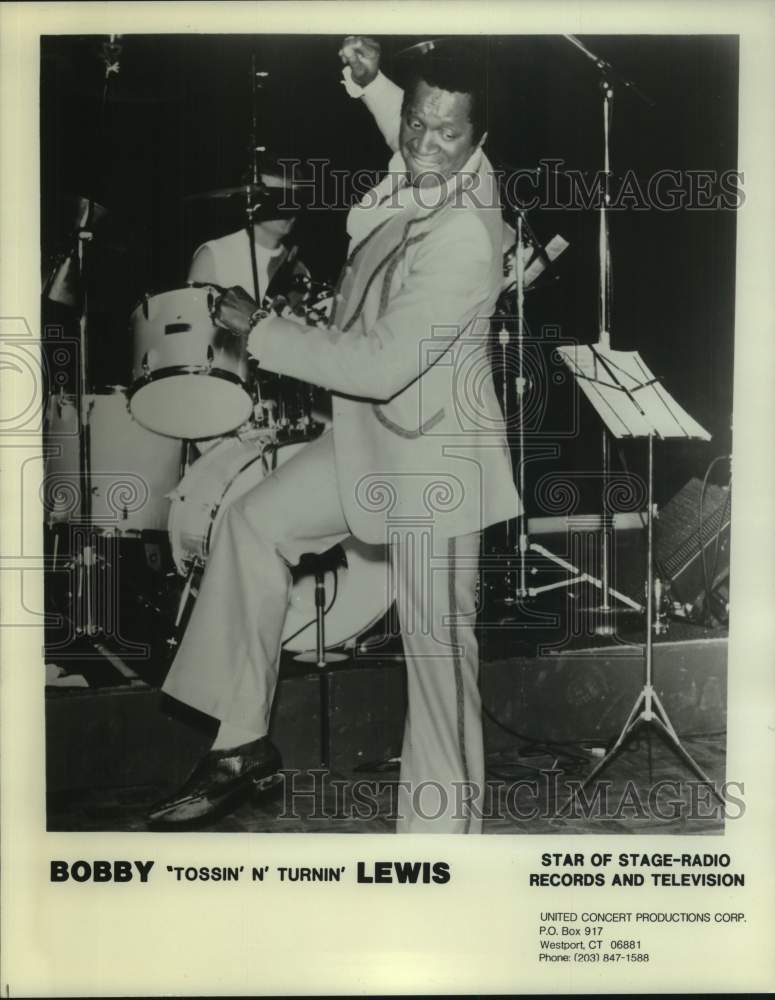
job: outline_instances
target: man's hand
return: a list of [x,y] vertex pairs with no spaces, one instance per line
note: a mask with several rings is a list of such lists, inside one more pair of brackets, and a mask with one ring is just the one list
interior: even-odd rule
[[215,300],[212,310],[211,315],[214,324],[221,329],[227,331],[237,337],[247,337],[251,331],[250,318],[257,308],[257,304],[242,287],[237,286],[225,290],[221,296]]
[[342,63],[350,67],[353,82],[361,87],[365,87],[375,79],[379,70],[381,48],[378,42],[371,37],[357,36],[346,36],[339,53]]

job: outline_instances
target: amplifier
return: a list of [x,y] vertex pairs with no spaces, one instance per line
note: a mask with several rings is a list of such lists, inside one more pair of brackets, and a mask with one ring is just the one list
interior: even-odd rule
[[675,598],[684,604],[695,604],[706,588],[705,574],[708,573],[708,584],[712,593],[728,576],[731,509],[730,488],[711,484],[706,485],[704,496],[701,480],[693,478],[663,507],[656,522],[655,537],[655,556],[660,576],[670,581]]

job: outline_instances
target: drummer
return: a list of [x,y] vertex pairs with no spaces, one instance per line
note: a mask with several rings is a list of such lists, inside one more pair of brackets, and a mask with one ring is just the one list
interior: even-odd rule
[[[211,240],[199,246],[192,257],[187,280],[191,282],[210,283],[226,288],[236,285],[249,291],[254,299],[265,304],[285,305],[284,316],[300,311],[305,292],[305,283],[310,281],[310,271],[299,256],[299,248],[290,242],[296,219],[296,200],[288,197],[296,188],[280,160],[263,158],[261,180],[266,189],[260,207],[253,213],[252,238],[255,250],[256,274],[254,279],[251,247],[247,226],[220,238]],[[274,376],[270,385],[262,384],[257,414],[259,421],[274,427],[278,419],[290,421],[316,427],[328,423],[330,405],[316,392],[314,412],[310,411],[312,388],[288,379],[281,395]],[[196,442],[200,453],[208,450],[216,441]]]
[[263,160],[261,179],[267,190],[262,203],[254,214],[251,232],[255,253],[258,289],[255,288],[248,226],[225,236],[205,242],[194,252],[188,275],[188,282],[212,283],[224,287],[240,286],[249,291],[256,301],[262,302],[279,294],[290,296],[295,284],[310,277],[310,272],[298,255],[298,247],[289,243],[296,218],[296,206],[285,207],[285,196],[295,188],[279,160]]

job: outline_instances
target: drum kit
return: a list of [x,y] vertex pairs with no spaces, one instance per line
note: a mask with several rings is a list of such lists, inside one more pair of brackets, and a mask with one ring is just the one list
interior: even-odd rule
[[[110,210],[90,197],[60,198],[60,222],[54,237],[65,250],[47,260],[42,296],[78,320],[78,369],[71,392],[60,389],[48,399],[44,429],[45,476],[42,495],[55,571],[64,557],[71,572],[65,617],[77,635],[107,634],[111,627],[104,616],[108,540],[115,540],[119,561],[130,540],[143,540],[145,549],[169,550],[168,565],[176,611],[159,609],[168,603],[137,592],[138,603],[164,617],[159,629],[173,647],[194,600],[222,514],[234,500],[254,488],[286,460],[324,432],[331,422],[329,401],[324,391],[295,379],[260,371],[243,344],[224,336],[210,317],[214,302],[224,289],[200,281],[142,297],[127,317],[133,358],[125,385],[96,390],[90,374],[88,351],[94,280],[90,275],[91,256],[116,241]],[[322,664],[326,650],[354,639],[386,613],[384,550],[350,540],[295,573],[285,631],[287,647]],[[254,225],[282,205],[293,182],[264,172],[266,147],[260,144],[260,93],[267,75],[252,54],[250,66],[251,113],[248,166],[239,183],[190,195],[183,200],[195,209],[217,202],[237,209],[243,218],[250,252],[253,296],[263,307],[306,326],[327,326],[333,300],[331,287],[311,280],[305,269],[287,266],[275,274],[265,296],[259,294]],[[121,36],[111,36],[101,55],[104,73],[96,147],[106,143],[104,127],[109,92],[120,72]],[[321,591],[332,595],[321,608]]]
[[[198,282],[182,287],[142,297],[127,320],[134,355],[128,384],[95,391],[86,377],[84,336],[79,392],[52,394],[46,408],[46,455],[43,500],[48,525],[55,539],[55,564],[61,533],[75,527],[87,541],[72,557],[71,566],[77,569],[77,593],[91,594],[99,588],[96,537],[155,539],[165,533],[171,555],[170,570],[179,575],[180,593],[175,621],[163,624],[172,647],[194,600],[221,517],[230,504],[255,486],[331,425],[324,392],[298,380],[259,371],[243,344],[225,339],[210,317],[214,301],[223,289]],[[385,615],[383,554],[351,538],[325,564],[331,598],[326,609],[325,649],[349,643]],[[305,276],[295,276],[292,296],[286,288],[262,305],[307,326],[326,326],[332,300],[332,289]],[[316,582],[314,570],[296,574],[284,634],[289,651],[312,654],[316,649]],[[94,635],[103,631],[96,600],[72,602],[76,633]],[[84,272],[75,253],[68,269],[69,304],[85,306],[85,295],[76,293]],[[61,284],[53,274],[44,286],[44,293]],[[81,315],[81,330],[85,331],[88,317]],[[221,190],[198,197],[215,197]]]

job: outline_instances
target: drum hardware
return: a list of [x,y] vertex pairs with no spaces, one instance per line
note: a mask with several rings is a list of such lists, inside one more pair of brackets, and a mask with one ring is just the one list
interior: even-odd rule
[[[254,426],[267,428],[275,432],[277,445],[318,436],[330,422],[320,411],[320,399],[316,400],[317,389],[308,383],[290,377],[264,371],[249,357],[248,362],[249,381],[254,393],[253,418]],[[333,293],[330,284],[315,281],[305,275],[297,275],[294,279],[294,288],[264,301],[264,307],[274,314],[306,326],[323,327],[328,325]],[[298,300],[293,304],[288,297],[295,292],[299,294]]]
[[395,57],[408,57],[422,56],[436,49],[439,44],[444,42],[444,39],[432,39],[423,41],[411,45],[402,49],[395,53]]
[[[89,247],[96,231],[96,224],[106,215],[106,210],[91,199],[77,197],[74,207],[76,212],[72,249],[57,262],[43,288],[44,298],[78,309],[79,362],[75,398],[78,484],[76,488],[81,500],[83,519],[88,525],[91,519],[91,480],[88,415],[88,354],[89,297],[87,285]],[[85,538],[78,559],[83,577],[81,585],[85,591],[83,606],[85,614],[84,630],[87,635],[95,634],[93,581],[94,555],[91,539]]]
[[[328,610],[326,596],[325,573],[317,566],[314,576],[315,583],[314,590],[315,618],[315,649],[299,653],[294,656],[294,661],[301,662],[313,663],[323,670],[330,662],[340,662],[349,658],[347,653],[327,650],[325,634],[325,620]],[[339,584],[335,572],[335,584]],[[325,715],[320,718],[327,718],[327,711]]]
[[[254,301],[260,305],[261,299],[258,277],[257,255],[255,241],[254,216],[263,199],[263,193],[258,186],[260,181],[259,166],[259,154],[266,152],[266,147],[258,144],[258,92],[262,85],[258,81],[269,77],[266,71],[258,71],[256,65],[256,54],[252,51],[250,63],[251,91],[251,129],[250,136],[251,182],[246,192],[246,216],[245,227],[250,249],[252,280],[253,278]],[[259,200],[254,202],[253,191],[258,192]]]
[[[276,201],[280,203],[286,198],[288,193],[298,191],[298,185],[281,177],[263,173],[259,172],[257,180],[200,192],[188,195],[183,198],[184,203],[192,203],[200,201],[215,201],[232,199],[249,200],[258,208],[257,199],[261,198],[266,202]],[[264,147],[259,147],[258,152],[266,152]]]
[[[92,482],[90,460],[90,432],[87,408],[90,387],[88,375],[88,336],[89,314],[88,270],[89,248],[100,224],[107,217],[107,210],[90,197],[76,196],[73,204],[75,228],[73,250],[56,270],[44,289],[44,295],[78,309],[79,349],[79,368],[76,388],[75,405],[77,425],[79,483],[83,522],[91,525],[92,503]],[[94,614],[93,574],[95,565],[94,548],[90,537],[85,539],[78,557],[82,570],[82,585],[86,592],[84,604],[85,614],[84,630],[87,635],[97,634],[98,628]],[[106,65],[99,118],[95,130],[98,142],[104,140],[104,117],[110,78],[119,72],[119,62],[115,59],[111,66]],[[110,45],[114,46],[114,36],[110,36]]]
[[[98,620],[98,608],[105,596],[105,587],[97,582],[96,571],[113,568],[98,551],[110,530],[126,531],[130,513],[128,506],[131,495],[124,471],[104,471],[105,445],[115,461],[116,440],[106,441],[100,419],[92,419],[100,397],[90,381],[88,348],[91,292],[90,285],[91,248],[96,243],[101,250],[110,249],[122,251],[127,249],[104,232],[111,213],[91,196],[69,195],[60,205],[69,216],[67,226],[72,246],[69,252],[58,260],[43,288],[44,298],[76,309],[78,318],[79,362],[74,397],[65,397],[63,393],[49,400],[47,428],[49,439],[67,415],[70,425],[59,437],[56,454],[47,456],[44,503],[49,498],[51,463],[60,460],[56,473],[59,477],[59,495],[69,507],[64,513],[49,509],[49,527],[54,527],[54,566],[58,564],[62,520],[69,528],[76,525],[75,550],[69,561],[78,571],[72,618],[77,632],[93,638],[106,624]],[[105,118],[110,82],[119,74],[120,36],[111,35],[101,51],[105,69],[99,111],[94,130],[97,148],[105,153]],[[110,405],[111,415],[126,414],[124,399],[118,396]]]
[[[194,600],[198,595],[198,590],[194,586],[194,581],[196,574],[204,567],[199,559],[194,559],[188,572],[180,599],[176,616],[173,626],[175,630],[179,629],[186,608],[187,608],[190,597],[194,596]],[[177,640],[172,637],[167,641],[172,645],[177,645]]]
[[316,642],[315,650],[298,653],[294,657],[295,662],[313,663],[319,668],[320,740],[320,762],[322,767],[326,768],[330,766],[331,751],[330,746],[330,725],[329,721],[330,705],[329,680],[325,673],[325,668],[329,663],[346,661],[350,656],[346,652],[327,651],[325,634],[326,600],[325,573],[318,567],[315,572],[315,610]]
[[255,186],[249,182],[195,193],[184,197],[183,202],[190,203],[199,201],[220,200],[235,198],[241,199],[264,193],[270,186],[270,181],[276,180],[262,175]]
[[80,283],[77,245],[79,233],[83,231],[91,233],[94,238],[99,238],[100,250],[119,254],[126,254],[127,248],[124,236],[107,208],[95,200],[81,195],[67,194],[58,199],[50,215],[56,217],[56,222],[51,223],[51,233],[47,240],[57,248],[55,252],[46,255],[43,273],[44,279],[42,293],[44,299],[71,308],[78,308],[80,299]]

